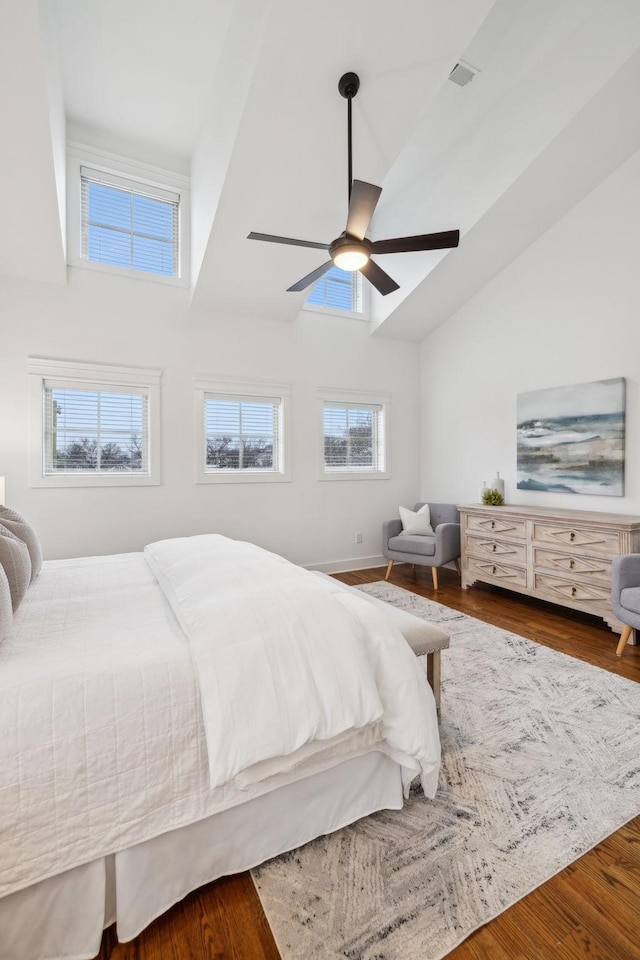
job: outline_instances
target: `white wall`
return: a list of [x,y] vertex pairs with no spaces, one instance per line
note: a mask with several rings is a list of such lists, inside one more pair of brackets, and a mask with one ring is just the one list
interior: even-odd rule
[[[432,334],[421,346],[422,440],[421,497],[477,503],[482,480],[491,481],[497,469],[506,481],[506,502],[640,514],[640,231],[637,224],[640,207],[640,154],[635,155]],[[582,496],[516,490],[516,397],[519,392],[622,376],[626,378],[626,497]]]
[[[410,504],[418,497],[419,453],[415,440],[419,395],[419,360],[414,344],[370,338],[366,322],[306,313],[296,323],[238,322],[189,309],[187,290],[162,284],[101,274],[87,269],[70,268],[67,288],[27,281],[0,279],[0,475],[6,476],[8,504],[29,518],[40,533],[46,558],[138,550],[153,539],[204,532],[219,532],[258,543],[304,565],[353,560],[354,568],[381,554],[381,521],[397,514],[398,503]],[[162,483],[161,487],[33,489],[28,487],[27,438],[28,425],[26,356],[30,355],[162,367]],[[195,485],[194,479],[193,375],[197,373],[271,380],[293,384],[292,481],[288,483]],[[392,395],[392,477],[388,480],[319,482],[318,475],[317,385],[388,392]],[[354,532],[363,532],[363,545],[355,546]]]

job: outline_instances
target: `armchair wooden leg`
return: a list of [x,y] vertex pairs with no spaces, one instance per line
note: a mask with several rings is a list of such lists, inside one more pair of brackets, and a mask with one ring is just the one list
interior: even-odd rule
[[455,559],[454,561],[458,574],[461,578],[461,575],[462,577],[460,560],[459,559]]
[[394,562],[393,560],[389,560],[387,568],[385,575],[385,580],[386,582],[389,578]]
[[437,567],[433,566],[431,567],[432,573],[433,586],[435,590],[438,590],[438,578]]
[[625,625],[623,630],[616,650],[616,654],[618,657],[622,657],[625,647],[628,641],[631,634],[633,628],[631,626]]

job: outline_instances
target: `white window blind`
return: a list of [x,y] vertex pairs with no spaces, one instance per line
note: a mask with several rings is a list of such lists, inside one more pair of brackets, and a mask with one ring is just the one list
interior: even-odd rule
[[74,474],[98,475],[123,473],[149,475],[149,398],[147,389],[101,385],[98,389],[90,385],[45,381],[43,393],[43,476],[56,476]]
[[251,396],[235,397],[205,393],[205,472],[211,474],[226,471],[269,472],[281,472],[283,460],[282,404],[281,398]]
[[343,472],[385,472],[384,412],[382,404],[366,404],[323,401],[324,468],[326,472],[336,471]]
[[352,272],[342,270],[335,266],[325,273],[313,287],[306,303],[312,305],[349,312],[363,313],[362,285],[362,275],[357,271]]
[[170,191],[81,166],[81,256],[88,260],[171,277],[179,277],[179,194]]

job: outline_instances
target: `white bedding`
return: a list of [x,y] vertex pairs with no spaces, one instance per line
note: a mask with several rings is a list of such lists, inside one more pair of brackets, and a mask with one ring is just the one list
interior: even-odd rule
[[208,750],[211,784],[214,789],[232,779],[242,787],[295,767],[297,763],[338,744],[357,731],[370,730],[374,741],[406,769],[405,786],[419,773],[427,796],[434,796],[441,757],[434,700],[422,670],[401,634],[362,598],[255,545],[212,534],[157,542],[146,547],[144,553],[189,641],[199,683]]
[[12,632],[0,646],[0,897],[40,880],[201,819],[370,748],[379,736],[379,722],[369,723],[350,734],[327,755],[323,753],[304,765],[303,773],[295,769],[252,782],[225,782],[212,790],[198,685],[188,642],[148,566],[141,554],[47,562],[16,615]]

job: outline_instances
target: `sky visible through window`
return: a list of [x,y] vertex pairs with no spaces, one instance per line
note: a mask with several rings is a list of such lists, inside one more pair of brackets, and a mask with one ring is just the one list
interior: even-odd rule
[[344,271],[334,265],[314,286],[306,302],[313,305],[324,306],[350,312],[357,309],[355,292],[354,288],[357,282],[357,273]]
[[176,205],[172,202],[137,194],[133,192],[84,179],[86,214],[86,255],[90,260],[168,276],[176,276]]

